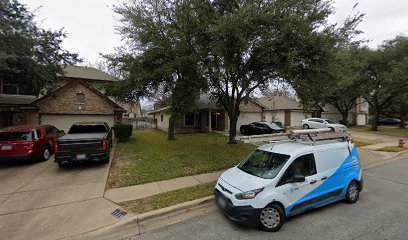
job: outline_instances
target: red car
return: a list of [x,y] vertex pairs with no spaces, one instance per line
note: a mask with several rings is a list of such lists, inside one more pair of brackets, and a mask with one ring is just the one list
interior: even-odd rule
[[44,161],[48,160],[54,149],[55,143],[58,138],[66,134],[64,132],[51,125],[31,126],[25,126],[20,126],[8,127],[0,130],[0,161],[5,162],[12,162],[16,160],[37,160]]

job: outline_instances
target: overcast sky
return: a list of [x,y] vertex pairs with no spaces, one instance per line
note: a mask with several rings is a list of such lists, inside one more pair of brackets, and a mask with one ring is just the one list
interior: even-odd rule
[[[19,0],[33,10],[39,8],[36,12],[38,20],[44,28],[58,29],[63,27],[68,35],[64,42],[64,47],[71,52],[77,52],[87,62],[95,62],[99,57],[99,53],[110,53],[114,51],[114,47],[120,45],[120,37],[115,32],[114,27],[116,23],[114,14],[111,6],[126,0]],[[364,32],[361,37],[368,40],[371,47],[376,47],[384,40],[393,38],[398,34],[408,34],[408,0],[333,0],[335,4],[336,14],[332,17],[333,21],[342,22],[351,12],[353,5],[358,2],[357,10],[366,14],[365,18],[358,28]]]

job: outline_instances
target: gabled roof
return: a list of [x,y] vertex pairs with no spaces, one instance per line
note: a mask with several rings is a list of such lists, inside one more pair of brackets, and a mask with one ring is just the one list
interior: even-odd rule
[[28,105],[35,101],[37,98],[36,96],[28,95],[14,95],[4,94],[0,94],[0,104],[9,105]]
[[170,106],[168,106],[154,110],[148,112],[147,115],[160,112],[164,111],[168,111],[166,110],[170,109]]
[[[265,110],[303,110],[303,108],[302,104],[294,99],[288,97],[283,95],[277,95],[259,98],[257,101],[259,104],[265,107]],[[318,110],[317,108],[314,110]]]
[[116,81],[116,79],[112,76],[98,69],[91,67],[79,66],[75,66],[69,65],[64,67],[63,72],[64,70],[64,77],[69,78],[90,79],[90,80],[111,81]]
[[116,103],[113,101],[96,89],[89,84],[81,80],[74,80],[63,86],[59,88],[55,91],[36,100],[37,101],[32,102],[32,105],[38,104],[39,103],[58,93],[63,91],[71,86],[76,84],[80,84],[84,86],[89,89],[97,95],[104,99],[106,101],[114,107],[115,107],[115,111],[121,111],[126,112],[126,110],[125,110]]

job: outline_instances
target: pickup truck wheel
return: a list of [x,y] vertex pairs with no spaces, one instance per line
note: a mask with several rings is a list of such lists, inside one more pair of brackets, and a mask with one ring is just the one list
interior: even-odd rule
[[58,162],[59,169],[60,168],[67,168],[69,164],[63,164],[60,162]]

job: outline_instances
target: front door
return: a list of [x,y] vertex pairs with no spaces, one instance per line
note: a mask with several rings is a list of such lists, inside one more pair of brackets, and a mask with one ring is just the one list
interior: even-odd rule
[[211,112],[211,128],[212,130],[217,129],[217,113],[215,112]]
[[284,125],[287,126],[291,126],[291,112],[287,110],[285,110],[285,121]]
[[7,127],[12,125],[12,113],[8,111],[6,112],[0,112],[0,128],[2,128]]
[[[318,185],[320,184],[319,180],[319,175],[317,172],[313,153],[304,155],[300,156],[293,161],[287,169],[278,184],[277,190],[285,195],[288,200],[289,206],[286,210],[288,215],[293,215],[304,211],[315,206],[316,206],[319,195]],[[305,181],[298,183],[286,183],[295,175],[301,175],[305,177]]]

